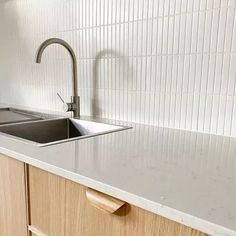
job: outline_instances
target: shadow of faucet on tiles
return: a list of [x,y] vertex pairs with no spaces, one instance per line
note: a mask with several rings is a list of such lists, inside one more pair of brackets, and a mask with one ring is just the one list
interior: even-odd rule
[[[122,90],[127,90],[129,86],[129,82],[131,85],[131,81],[133,77],[133,75],[131,68],[130,70],[129,63],[127,57],[124,56],[114,50],[110,49],[107,49],[100,51],[95,57],[93,64],[93,80],[92,85],[93,83],[92,104],[92,116],[95,117],[100,117],[101,115],[101,108],[99,105],[99,83],[99,79],[104,79],[104,84],[108,84],[110,82],[111,85],[109,85],[108,89],[119,90],[119,92]],[[99,67],[103,59],[107,59],[106,63],[110,60],[114,60],[115,62],[115,67],[111,64],[113,69],[114,67],[116,71],[110,71],[112,72],[108,74],[113,74],[115,78],[110,77],[112,78],[107,77],[110,75],[104,75],[104,78],[99,78]]]
[[[102,114],[101,106],[99,106],[99,89],[101,89],[99,86],[99,78],[104,80],[104,89],[112,90],[114,92],[122,93],[122,90],[128,90],[130,85],[132,87],[133,73],[132,69],[130,69],[129,64],[128,58],[122,55],[114,50],[110,49],[106,49],[99,52],[95,57],[93,64],[93,77],[92,86],[93,90],[92,97],[92,116],[101,118]],[[109,143],[113,143],[113,136],[107,136],[105,135],[100,138],[100,142],[96,139],[93,140],[93,148],[89,151],[94,153],[91,155],[93,159],[89,164],[93,163],[93,167],[96,171],[99,176],[109,171],[106,167],[105,163],[109,163],[109,156],[107,155],[103,145],[101,145],[101,141],[106,143],[109,139]],[[103,65],[101,65],[103,59],[106,59],[105,63],[109,64],[109,68],[113,68],[112,69],[111,73],[104,74],[104,78],[100,77],[100,73],[99,69],[103,69]],[[120,110],[118,106],[118,108],[115,112],[115,119],[118,119]],[[100,161],[98,158],[98,153],[102,153],[105,155],[100,155]],[[115,65],[113,62],[109,63],[109,60],[114,60]],[[112,106],[117,106],[117,104],[112,103]],[[106,100],[113,99],[106,97]],[[109,116],[104,118],[110,118]],[[111,78],[108,77],[111,76]]]

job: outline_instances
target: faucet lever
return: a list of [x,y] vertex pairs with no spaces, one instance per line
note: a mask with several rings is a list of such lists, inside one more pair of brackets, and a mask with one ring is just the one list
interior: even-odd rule
[[62,102],[63,104],[63,109],[65,112],[74,111],[76,108],[76,104],[72,102],[70,103],[66,103],[60,95],[58,92],[57,95]]
[[62,103],[66,103],[65,102],[62,97],[61,97],[59,93],[57,93],[57,95],[62,102]]

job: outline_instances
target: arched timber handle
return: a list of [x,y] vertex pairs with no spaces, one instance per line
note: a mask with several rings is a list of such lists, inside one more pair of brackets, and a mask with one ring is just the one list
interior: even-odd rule
[[125,202],[121,200],[115,198],[103,193],[97,191],[90,188],[87,188],[86,192],[86,196],[91,205],[92,205],[98,209],[108,213],[114,213],[125,204]]

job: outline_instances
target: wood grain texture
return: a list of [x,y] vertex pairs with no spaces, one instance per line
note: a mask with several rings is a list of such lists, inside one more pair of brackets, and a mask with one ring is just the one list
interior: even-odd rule
[[125,202],[115,198],[103,193],[97,191],[90,188],[87,188],[86,191],[86,196],[91,205],[97,208],[98,209],[108,213],[114,213],[124,205],[125,205]]
[[149,212],[132,205],[126,204],[113,214],[107,214],[98,209],[94,208],[89,202],[86,197],[86,192],[87,188],[78,184],[33,167],[29,167],[29,188],[30,196],[31,224],[46,235],[51,236],[124,236],[207,236],[205,234],[175,222]]
[[24,163],[17,161],[13,159],[0,154],[0,236],[27,236],[27,210],[26,206],[25,183],[25,172]]
[[48,236],[53,235],[57,236],[64,235],[65,223],[64,221],[65,217],[65,204],[66,200],[65,195],[65,179],[59,177],[55,175],[48,174],[48,173],[32,167],[28,167],[28,182],[29,194],[30,216],[30,225],[36,228],[41,232]]

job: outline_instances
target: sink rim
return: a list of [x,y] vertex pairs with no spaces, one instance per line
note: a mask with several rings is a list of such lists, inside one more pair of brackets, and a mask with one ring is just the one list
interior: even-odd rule
[[28,117],[28,119],[21,119],[12,121],[8,121],[0,122],[0,126],[6,125],[9,124],[14,124],[26,122],[37,121],[41,120],[44,118],[38,113],[29,111],[20,109],[16,109],[11,107],[2,107],[4,108],[0,108],[0,112],[4,111],[8,111],[14,113],[19,114],[23,116]]
[[29,117],[29,119],[19,120],[12,121],[0,122],[0,127],[2,126],[19,124],[29,122],[40,121],[54,119],[61,117],[63,116],[58,116],[47,113],[44,113],[30,110],[24,109],[16,108],[9,106],[5,106],[7,107],[2,107],[0,108],[0,112],[3,111],[7,111],[23,115],[27,117]]
[[120,125],[105,123],[100,122],[76,118],[62,117],[58,117],[58,118],[39,120],[28,121],[17,123],[9,123],[4,125],[0,125],[0,127],[5,127],[20,126],[24,124],[27,124],[51,122],[59,120],[70,120],[71,122],[74,120],[84,121],[90,123],[96,123],[102,125],[114,126],[117,129],[106,130],[108,131],[103,131],[91,134],[84,135],[71,138],[68,138],[54,141],[45,143],[41,143],[24,138],[20,137],[10,134],[4,132],[0,130],[0,135],[3,136],[7,137],[14,140],[22,142],[26,144],[30,144],[34,146],[41,147],[45,147],[64,143],[71,142],[82,139],[90,138],[98,136],[107,134],[121,131],[131,129],[134,127],[128,126]]

